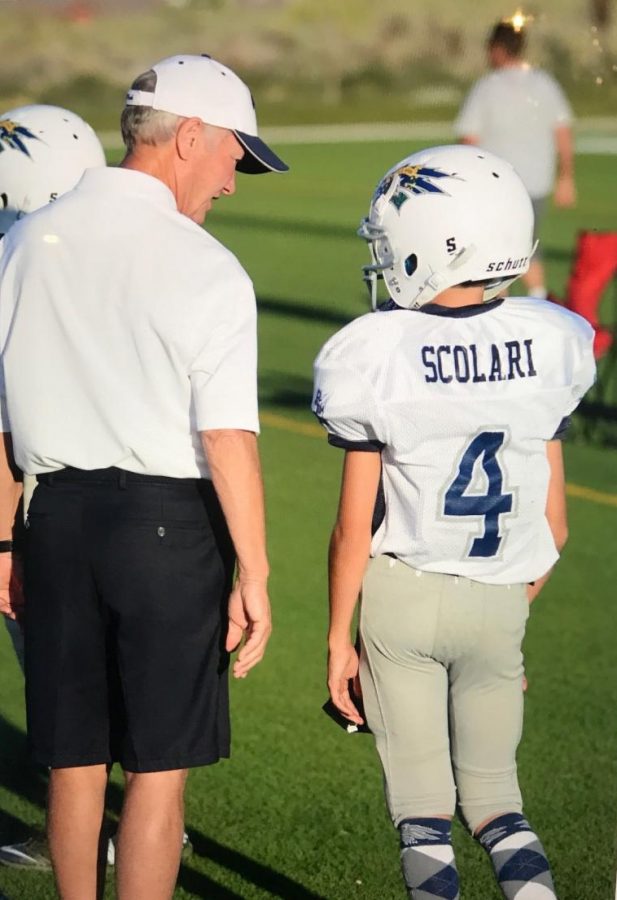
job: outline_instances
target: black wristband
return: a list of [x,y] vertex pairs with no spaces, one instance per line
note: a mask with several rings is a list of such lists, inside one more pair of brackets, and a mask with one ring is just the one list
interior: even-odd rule
[[0,541],[0,553],[13,552],[14,548],[14,542],[11,540]]

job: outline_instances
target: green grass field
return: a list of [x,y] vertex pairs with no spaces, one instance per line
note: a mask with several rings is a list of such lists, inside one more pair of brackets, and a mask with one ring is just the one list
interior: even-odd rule
[[[313,427],[309,409],[312,359],[325,339],[344,322],[366,310],[367,300],[358,274],[367,250],[354,233],[374,185],[386,168],[410,151],[409,145],[385,144],[281,147],[293,168],[289,175],[239,179],[238,195],[217,204],[208,227],[236,252],[254,280],[260,307],[260,357],[263,430],[261,441],[267,491],[275,630],[266,660],[244,681],[233,685],[234,752],[231,761],[193,772],[188,785],[186,821],[196,852],[181,872],[177,899],[392,900],[404,897],[398,871],[397,841],[383,804],[380,772],[370,736],[345,736],[319,710],[325,696],[326,547],[336,504],[341,457]],[[526,642],[527,673],[526,728],[518,759],[527,813],[541,835],[553,866],[560,900],[610,900],[614,897],[617,778],[617,690],[614,611],[617,558],[614,547],[617,512],[617,451],[576,442],[566,447],[569,482],[598,492],[594,499],[570,498],[570,540],[556,574],[533,609]],[[20,838],[43,823],[44,779],[30,770],[25,753],[22,681],[3,628],[0,632],[0,841]],[[575,234],[580,227],[616,228],[617,197],[616,158],[596,156],[578,159],[580,202],[576,211],[548,214],[543,233],[551,289],[560,294],[566,281]],[[485,855],[458,826],[454,835],[465,900],[498,900]],[[0,887],[11,900],[45,900],[54,896],[50,875],[1,870]],[[121,797],[116,775],[109,792],[110,814],[117,814]],[[614,298],[607,297],[604,316],[615,321]]]

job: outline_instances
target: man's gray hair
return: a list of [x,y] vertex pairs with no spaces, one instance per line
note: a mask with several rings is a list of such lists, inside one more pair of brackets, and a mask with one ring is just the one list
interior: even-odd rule
[[[153,146],[166,142],[174,136],[179,124],[185,117],[143,106],[127,106],[123,111],[121,119],[121,130],[124,143],[129,152],[134,151],[137,145],[142,144]],[[131,86],[131,90],[153,92],[156,85],[157,77],[155,70],[150,70],[137,77]]]

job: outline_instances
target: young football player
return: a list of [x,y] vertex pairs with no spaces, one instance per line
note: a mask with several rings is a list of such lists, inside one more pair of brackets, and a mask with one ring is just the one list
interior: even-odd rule
[[[86,169],[105,165],[104,151],[92,127],[73,112],[57,106],[34,104],[10,110],[0,115],[0,240],[16,221],[53,201],[76,185]],[[20,666],[24,668],[23,634],[17,619],[21,617],[23,601],[19,563],[14,565],[20,554],[19,542],[7,533],[0,545],[0,605]],[[0,864],[21,868],[50,870],[51,866],[46,841],[32,836],[23,842],[0,846]],[[13,485],[2,484],[0,489],[4,503],[17,502]],[[26,507],[36,482],[33,478],[25,478],[24,499]],[[3,445],[5,454],[11,450]]]
[[[364,721],[350,695],[350,683],[359,675],[366,718],[374,737],[384,770],[388,808],[400,835],[402,869],[409,898],[416,900],[459,897],[459,881],[451,843],[451,822],[457,801],[469,829],[490,855],[501,890],[509,900],[538,900],[556,897],[547,857],[523,810],[516,769],[516,750],[521,736],[523,705],[521,646],[530,604],[549,576],[567,536],[561,441],[570,415],[594,380],[593,331],[583,319],[549,302],[521,297],[495,300],[504,287],[528,269],[532,255],[533,211],[527,192],[510,164],[478,148],[458,146],[426,149],[399,162],[380,181],[359,234],[368,241],[373,262],[364,269],[375,307],[378,279],[384,279],[391,300],[342,329],[327,342],[316,360],[313,409],[327,430],[330,443],[346,450],[339,509],[330,545],[330,609],[328,681],[332,702],[354,724]],[[361,652],[358,660],[350,632],[359,592]]]
[[[15,221],[55,200],[64,193],[74,187],[87,168],[105,165],[105,156],[99,140],[91,126],[73,112],[56,106],[33,104],[8,111],[0,115],[0,240]],[[10,563],[13,549],[9,540],[0,542],[0,612],[4,613],[20,664],[23,670],[23,639],[15,618],[15,608],[21,608],[19,583],[14,579],[12,588],[13,598],[9,598]],[[33,488],[31,483],[26,489],[26,495]]]

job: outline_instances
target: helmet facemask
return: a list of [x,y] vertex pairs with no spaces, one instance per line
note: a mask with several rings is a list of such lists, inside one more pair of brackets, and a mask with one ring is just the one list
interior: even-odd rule
[[371,302],[371,310],[376,310],[378,303],[378,282],[384,279],[384,271],[392,267],[395,259],[386,231],[382,226],[372,223],[368,217],[362,219],[357,235],[367,241],[373,263],[362,267],[363,279],[367,286]]

